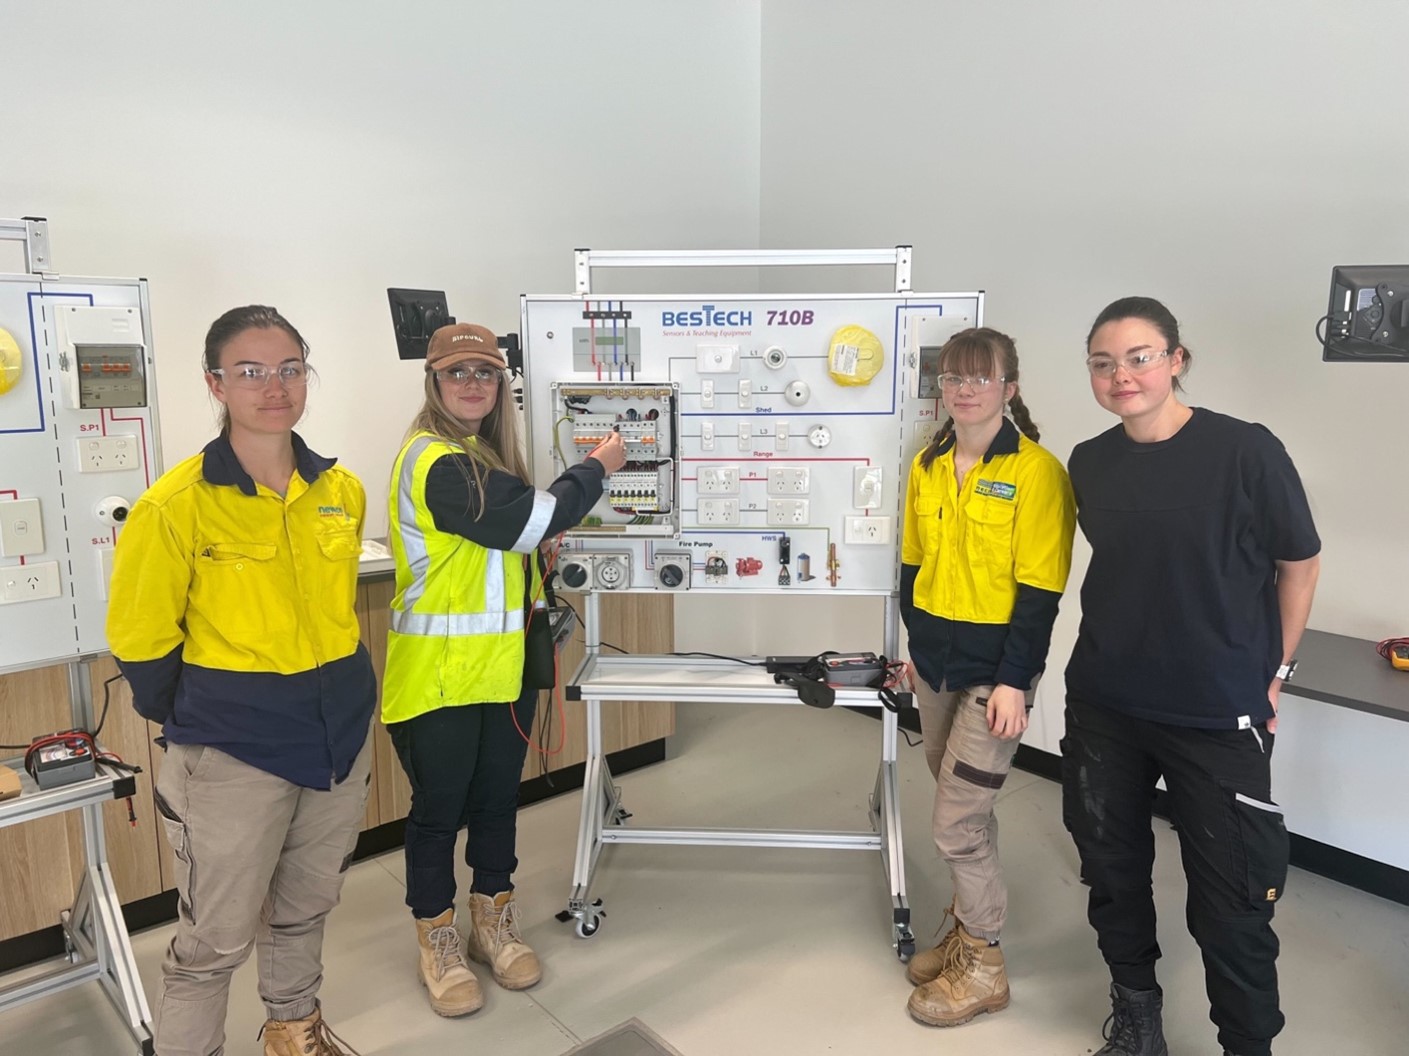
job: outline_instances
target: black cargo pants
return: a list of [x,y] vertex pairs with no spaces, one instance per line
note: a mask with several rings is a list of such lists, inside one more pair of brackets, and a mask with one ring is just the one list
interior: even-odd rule
[[1224,1048],[1241,1056],[1266,1056],[1285,1020],[1279,1009],[1276,968],[1279,944],[1270,922],[1287,877],[1289,842],[1281,810],[1270,799],[1270,760],[1274,737],[1261,726],[1240,730],[1210,730],[1154,723],[1068,698],[1063,743],[1064,820],[1080,854],[1083,880],[1090,885],[1088,916],[1115,983],[1134,989],[1154,989],[1158,947],[1152,887],[1154,844],[1151,817],[1156,781],[1163,775],[1188,885],[1186,923],[1202,952],[1212,1019]]

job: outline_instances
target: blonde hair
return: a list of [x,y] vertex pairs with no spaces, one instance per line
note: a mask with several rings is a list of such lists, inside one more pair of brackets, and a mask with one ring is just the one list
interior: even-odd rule
[[[492,470],[509,472],[527,483],[531,481],[519,434],[517,406],[510,388],[510,377],[507,371],[498,371],[496,407],[482,421],[476,441],[469,443],[464,423],[455,417],[444,402],[434,371],[425,373],[423,404],[411,423],[406,435],[407,440],[417,433],[428,432],[468,455],[468,465],[457,462],[471,485],[483,494],[486,475]],[[476,520],[483,516],[484,506],[481,502]]]

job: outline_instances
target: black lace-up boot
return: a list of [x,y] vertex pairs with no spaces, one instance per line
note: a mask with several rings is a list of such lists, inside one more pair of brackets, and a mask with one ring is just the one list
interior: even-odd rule
[[1103,1027],[1103,1036],[1108,1043],[1094,1056],[1168,1056],[1168,1050],[1162,1031],[1162,991],[1157,988],[1152,990],[1133,990],[1112,983],[1111,992],[1113,1011]]

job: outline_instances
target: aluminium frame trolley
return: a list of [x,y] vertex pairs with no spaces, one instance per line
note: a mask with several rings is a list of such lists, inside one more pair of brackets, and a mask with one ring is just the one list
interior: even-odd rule
[[[540,487],[582,458],[612,429],[624,439],[628,464],[610,477],[601,503],[567,536],[557,559],[561,588],[584,593],[585,657],[565,685],[565,697],[584,704],[587,749],[577,846],[565,919],[585,938],[597,933],[604,909],[590,892],[603,847],[614,844],[807,848],[879,851],[891,902],[891,943],[902,960],[915,951],[906,893],[897,776],[898,714],[881,710],[879,759],[864,831],[631,827],[604,752],[601,708],[605,700],[800,704],[796,688],[777,684],[760,667],[690,656],[605,656],[602,651],[598,597],[604,591],[747,595],[814,594],[824,598],[869,597],[884,600],[883,649],[890,658],[899,655],[898,552],[900,513],[909,461],[938,425],[938,349],[950,334],[982,322],[983,293],[919,294],[910,291],[910,246],[887,249],[776,251],[576,251],[576,293],[523,297],[522,320],[533,476]],[[595,296],[592,268],[765,267],[807,265],[893,267],[894,289],[885,293]],[[836,687],[835,702],[850,707],[883,708],[876,688]]]

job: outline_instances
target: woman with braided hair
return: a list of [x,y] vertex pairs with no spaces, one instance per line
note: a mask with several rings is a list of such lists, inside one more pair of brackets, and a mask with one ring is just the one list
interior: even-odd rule
[[913,662],[925,754],[937,784],[933,815],[934,838],[953,875],[955,924],[935,948],[911,959],[906,975],[916,986],[907,1004],[912,1017],[931,1026],[955,1026],[1007,1006],[1010,992],[999,941],[1008,899],[997,855],[994,804],[1027,723],[1037,681],[1045,665],[1053,624],[1070,567],[1076,512],[1069,479],[1059,460],[1037,444],[1039,433],[1019,394],[1017,352],[1011,337],[989,328],[971,328],[954,335],[940,351],[940,390],[949,419],[912,464],[906,495],[900,597]]

